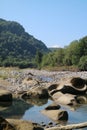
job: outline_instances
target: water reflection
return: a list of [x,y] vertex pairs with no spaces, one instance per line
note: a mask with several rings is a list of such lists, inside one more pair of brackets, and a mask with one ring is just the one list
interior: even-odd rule
[[49,99],[44,99],[34,98],[30,98],[28,99],[23,99],[26,103],[38,106],[43,106],[41,105],[47,104],[48,100]]
[[[31,109],[26,110],[25,114],[23,115],[22,119],[27,120],[28,120],[41,124],[42,122],[46,124],[46,125],[50,122],[52,122],[52,120],[41,113],[41,109],[42,110],[50,104],[53,102],[50,100],[48,100],[47,103],[42,105],[42,103],[39,103],[33,106]],[[38,105],[39,104],[39,107]]]
[[[47,107],[47,106],[53,102],[53,101],[46,99],[37,99],[34,98],[30,99],[14,99],[13,102],[7,102],[9,103],[4,102],[0,102],[0,116],[2,116],[6,118],[22,119],[26,120],[30,120],[38,123],[45,122],[45,124],[49,123],[51,121],[52,123],[52,120],[51,120],[47,117],[43,115],[42,115],[40,111],[41,111]],[[77,102],[78,103],[70,106],[68,108],[66,104],[66,106],[63,106],[59,109],[63,109],[62,108],[68,112],[69,114],[69,118],[68,123],[77,123],[82,122],[87,120],[87,95],[83,96],[77,96],[76,98]],[[75,111],[72,111],[73,110]]]
[[8,107],[12,105],[12,104],[11,100],[10,102],[0,102],[0,107]]
[[25,111],[31,108],[32,107],[34,106],[30,104],[27,104],[23,101],[19,99],[14,99],[12,103],[10,104],[9,102],[7,107],[7,103],[6,105],[5,102],[2,102],[0,105],[0,116],[2,116],[6,118],[15,118],[19,119],[24,115]]

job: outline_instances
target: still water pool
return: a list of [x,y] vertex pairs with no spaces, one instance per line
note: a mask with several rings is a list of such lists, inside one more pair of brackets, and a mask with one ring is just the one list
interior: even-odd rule
[[[18,99],[14,99],[15,100],[11,103],[13,104],[5,104],[7,103],[0,104],[0,116],[2,116],[6,118],[10,118],[19,119],[29,120],[34,122],[42,124],[40,123],[45,122],[43,123],[48,124],[50,122],[56,123],[54,122],[50,119],[42,114],[41,115],[41,110],[44,110],[45,107],[52,103],[52,101],[50,100],[40,100],[40,102],[38,101],[33,101],[31,105],[31,101],[29,101],[26,103],[25,101]],[[78,123],[82,122],[87,121],[87,104],[83,104],[76,108],[70,108],[63,106],[62,105],[62,109],[67,110],[69,115],[69,119],[67,123],[67,124]]]

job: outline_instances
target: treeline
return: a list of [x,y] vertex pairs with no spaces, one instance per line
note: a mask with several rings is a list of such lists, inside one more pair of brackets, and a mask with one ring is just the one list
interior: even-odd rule
[[47,67],[45,66],[51,66],[53,67],[58,66],[56,67],[61,66],[78,66],[76,67],[80,70],[87,70],[87,36],[79,40],[74,40],[76,41],[71,42],[69,46],[62,48],[60,48],[43,56],[41,64],[42,68],[43,66]]

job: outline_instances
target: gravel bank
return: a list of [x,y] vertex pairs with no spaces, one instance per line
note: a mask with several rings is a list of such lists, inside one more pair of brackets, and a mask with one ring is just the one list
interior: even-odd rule
[[[64,78],[75,77],[80,77],[86,79],[87,79],[87,71],[78,72],[64,71],[49,71],[41,70],[29,69],[26,69],[22,70],[11,70],[7,72],[4,69],[4,71],[0,70],[0,75],[4,73],[5,74],[7,73],[7,77],[4,81],[4,83],[7,82],[11,85],[4,85],[3,82],[0,86],[15,93],[22,91],[26,91],[30,89],[32,87],[40,85],[41,86],[46,86],[50,83],[51,84],[59,82],[60,80]],[[27,83],[23,83],[24,78],[25,79],[28,79],[31,78],[33,82],[31,83],[30,81],[27,85]],[[39,82],[41,84],[38,84],[38,80]]]

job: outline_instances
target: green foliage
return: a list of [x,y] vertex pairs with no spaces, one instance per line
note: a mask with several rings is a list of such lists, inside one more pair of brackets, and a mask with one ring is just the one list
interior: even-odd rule
[[30,66],[32,65],[28,65],[34,60],[37,50],[37,49],[41,51],[43,53],[45,53],[49,51],[47,47],[46,47],[44,43],[36,39],[32,36],[25,32],[24,28],[18,23],[16,22],[7,21],[2,19],[0,19],[0,66],[6,66],[4,67],[13,66],[25,67]]
[[37,67],[40,68],[41,66],[42,59],[43,55],[39,50],[37,50],[35,60]]
[[87,72],[87,54],[86,56],[82,56],[80,59],[78,66],[79,70],[83,70],[82,71],[86,70]]
[[70,45],[64,48],[60,48],[53,51],[53,50],[52,48],[52,52],[49,53],[43,56],[43,58],[42,65],[45,66],[76,66],[80,69],[78,70],[87,70],[87,36],[83,38],[78,41],[76,40],[70,43]]

